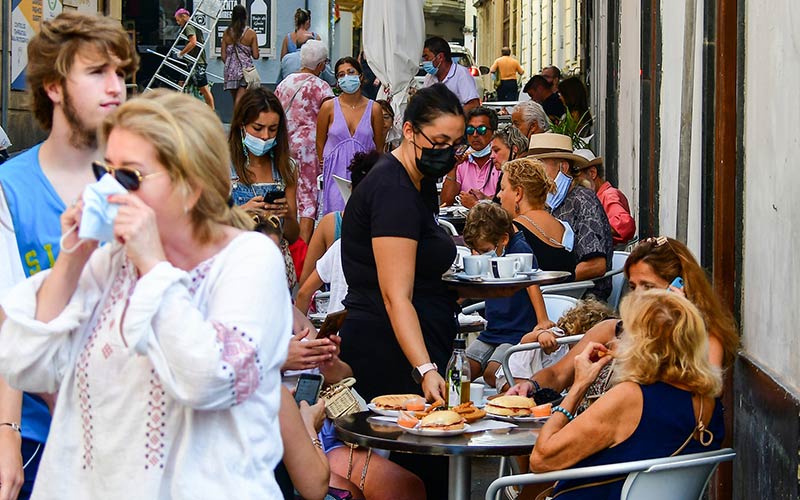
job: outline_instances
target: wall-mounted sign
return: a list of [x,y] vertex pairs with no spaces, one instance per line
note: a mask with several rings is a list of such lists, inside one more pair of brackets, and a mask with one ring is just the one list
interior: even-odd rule
[[[277,54],[274,41],[275,18],[273,4],[274,0],[245,0],[244,4],[248,13],[249,25],[257,34],[261,57],[271,57]],[[222,10],[215,29],[215,54],[220,57],[221,51],[222,38],[225,31],[230,24],[231,14],[233,7],[240,4],[240,0],[224,0]]]

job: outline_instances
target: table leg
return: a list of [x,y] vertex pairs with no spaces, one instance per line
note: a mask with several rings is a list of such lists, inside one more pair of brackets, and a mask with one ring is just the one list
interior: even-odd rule
[[458,455],[454,455],[449,457],[449,500],[469,500],[471,493],[471,465],[469,456]]

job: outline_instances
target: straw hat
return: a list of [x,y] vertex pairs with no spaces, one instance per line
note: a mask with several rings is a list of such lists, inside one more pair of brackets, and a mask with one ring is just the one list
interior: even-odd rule
[[550,133],[533,134],[530,139],[529,148],[527,152],[528,157],[536,159],[545,159],[549,158],[562,159],[571,162],[573,169],[579,170],[586,167],[588,162],[584,157],[573,153],[572,144],[572,139],[568,136],[560,134]]
[[596,157],[592,151],[588,149],[576,149],[574,153],[584,158],[588,163],[582,168],[586,168],[598,165],[602,165],[603,161],[603,157]]

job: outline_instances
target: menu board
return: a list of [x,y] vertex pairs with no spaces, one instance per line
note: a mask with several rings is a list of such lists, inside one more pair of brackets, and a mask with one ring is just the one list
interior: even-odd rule
[[[274,32],[275,20],[273,8],[273,0],[245,0],[244,4],[248,13],[248,24],[257,34],[261,57],[270,56],[274,56],[276,52],[274,40]],[[218,19],[215,31],[215,53],[218,57],[221,53],[222,38],[225,31],[230,24],[231,14],[233,7],[240,3],[240,0],[223,0],[222,5],[222,10]]]

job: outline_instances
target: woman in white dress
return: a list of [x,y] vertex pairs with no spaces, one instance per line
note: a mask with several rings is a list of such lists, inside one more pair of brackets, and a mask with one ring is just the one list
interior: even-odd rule
[[292,318],[281,253],[266,236],[247,230],[253,222],[229,203],[230,184],[228,147],[220,120],[203,103],[183,94],[156,91],[124,104],[102,124],[100,135],[105,146],[105,161],[95,164],[95,175],[112,174],[128,192],[107,198],[120,208],[113,222],[113,241],[98,248],[97,241],[79,239],[74,227],[98,222],[80,200],[62,214],[63,249],[51,270],[39,273],[16,287],[1,303],[5,318],[0,335],[0,371],[12,386],[35,393],[58,393],[50,434],[33,494],[34,499],[140,498],[157,499],[231,498],[250,499],[277,498],[281,495],[272,472],[282,455],[278,414],[280,402],[280,367],[285,359]]

